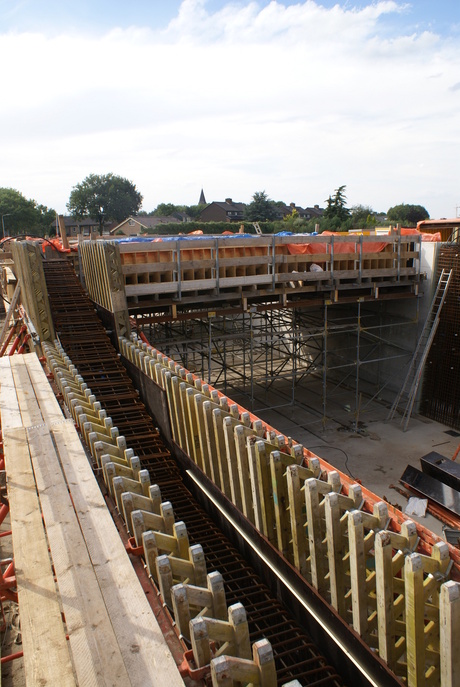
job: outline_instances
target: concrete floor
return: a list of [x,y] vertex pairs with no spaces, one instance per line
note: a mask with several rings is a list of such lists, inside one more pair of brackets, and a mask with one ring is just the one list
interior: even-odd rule
[[[398,482],[408,464],[420,469],[420,458],[433,450],[447,457],[452,457],[460,442],[460,435],[452,437],[447,433],[451,428],[417,415],[411,417],[407,431],[403,431],[397,416],[389,423],[385,422],[389,409],[380,403],[362,400],[358,426],[356,428],[356,415],[352,410],[354,403],[354,391],[343,391],[328,403],[327,420],[322,417],[320,388],[315,389],[309,381],[308,390],[300,385],[295,390],[295,404],[270,409],[264,405],[281,405],[284,400],[289,401],[292,389],[276,385],[276,390],[255,399],[253,413],[285,435],[300,443],[341,471],[361,480],[362,484],[377,495],[404,509],[408,500],[391,488],[392,484],[401,486]],[[424,517],[410,516],[440,536],[443,531],[443,523],[428,514]],[[228,390],[228,396],[248,408],[248,398]]]

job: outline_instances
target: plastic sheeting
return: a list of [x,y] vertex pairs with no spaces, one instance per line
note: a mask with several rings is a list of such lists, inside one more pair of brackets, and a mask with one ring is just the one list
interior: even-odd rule
[[[329,243],[308,243],[308,233],[306,236],[306,243],[296,244],[288,244],[288,250],[290,254],[320,254],[331,253],[328,249]],[[334,254],[347,254],[359,252],[359,238],[357,237],[355,242],[340,242],[334,243]],[[380,241],[376,239],[375,241],[368,240],[362,243],[362,247],[363,253],[375,253],[383,251],[389,242]],[[328,232],[324,231],[320,236],[343,236],[343,234],[337,234],[333,232]]]
[[[217,235],[211,234],[186,234],[188,235],[164,236],[150,236],[152,237],[137,236],[118,238],[112,239],[120,243],[134,243],[138,242],[143,243],[161,242],[192,241],[209,240],[219,238],[223,238],[221,234]],[[238,234],[226,233],[224,237],[232,239],[250,238],[254,239],[258,235],[250,234]]]

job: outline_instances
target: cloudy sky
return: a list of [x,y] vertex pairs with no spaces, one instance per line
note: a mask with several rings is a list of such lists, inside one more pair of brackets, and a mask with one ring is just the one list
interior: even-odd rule
[[151,211],[161,202],[196,205],[202,187],[208,202],[228,198],[249,203],[255,191],[265,190],[270,198],[303,205],[323,204],[339,185],[347,185],[348,205],[363,204],[381,212],[398,203],[423,204],[432,217],[454,217],[460,207],[460,0],[414,0],[410,3],[390,0],[303,1],[177,0],[0,0],[0,187],[13,187],[29,197],[64,214],[72,187],[89,175],[112,172],[132,180],[144,197],[143,209]]

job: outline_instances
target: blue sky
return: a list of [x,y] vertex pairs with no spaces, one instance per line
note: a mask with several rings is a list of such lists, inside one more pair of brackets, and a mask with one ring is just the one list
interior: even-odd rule
[[248,203],[255,191],[265,190],[271,198],[305,206],[323,202],[339,185],[346,184],[349,205],[365,204],[381,212],[400,202],[424,204],[432,217],[454,216],[460,204],[460,2],[453,0],[400,2],[395,0],[344,2],[289,1],[227,2],[223,0],[135,0],[131,2],[43,0],[0,0],[0,59],[3,65],[0,107],[0,185],[15,188],[28,197],[64,213],[72,187],[89,174],[113,172],[131,179],[144,197],[144,210],[153,210],[159,202],[195,204],[203,187],[208,201],[230,198]]
[[[3,29],[28,30],[41,29],[47,31],[72,27],[87,30],[109,30],[114,27],[135,25],[153,28],[164,28],[176,16],[181,4],[181,0],[135,0],[131,2],[112,0],[18,0],[1,0],[0,5],[1,25]],[[429,30],[443,34],[458,33],[458,24],[460,20],[459,0],[414,0],[400,5],[406,5],[406,10],[399,15],[396,22],[388,21],[387,24],[408,32]],[[205,4],[208,12],[212,14],[228,5],[238,8],[250,3],[239,0],[230,3],[225,0],[208,0]],[[317,3],[330,10],[337,4],[349,9],[366,7],[370,3],[350,0],[339,2],[335,0],[322,0]],[[279,3],[288,6],[302,4],[297,0],[284,0]],[[255,4],[262,8],[269,4],[271,0],[258,0]],[[456,22],[457,28],[452,30]]]

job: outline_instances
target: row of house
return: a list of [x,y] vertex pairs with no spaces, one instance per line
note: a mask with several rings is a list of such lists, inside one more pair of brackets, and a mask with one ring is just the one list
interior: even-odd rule
[[[111,234],[137,235],[149,230],[155,229],[158,225],[175,223],[180,224],[191,220],[189,216],[181,212],[176,212],[171,215],[161,217],[153,216],[132,216],[119,223],[112,223],[104,227],[105,231]],[[199,217],[199,221],[206,222],[235,222],[240,223],[244,220],[246,204],[241,202],[236,202],[227,197],[224,201],[216,201],[206,204],[202,190],[199,204],[205,206]],[[75,237],[79,235],[88,236],[100,230],[97,222],[90,218],[79,220],[71,216],[64,216],[65,227],[68,237]],[[317,204],[312,207],[303,208],[292,202],[288,205],[276,204],[277,219],[281,220],[295,210],[300,218],[308,220],[321,218],[324,211]]]
[[[235,202],[230,198],[226,198],[225,201],[215,201],[207,205],[202,212],[200,216],[200,220],[205,222],[212,221],[240,222],[244,219],[246,204],[239,202]],[[296,210],[300,218],[308,220],[322,217],[324,211],[318,206],[303,208],[292,202],[288,205],[276,204],[277,215],[277,219],[282,219]]]

